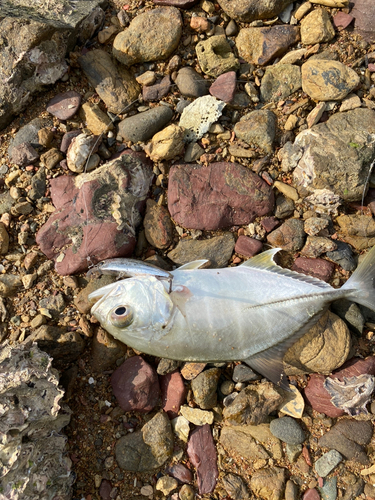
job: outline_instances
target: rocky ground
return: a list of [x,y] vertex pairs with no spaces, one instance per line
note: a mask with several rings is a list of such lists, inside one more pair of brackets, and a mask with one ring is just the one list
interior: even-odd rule
[[[43,480],[32,488],[33,460],[21,464],[30,489],[39,487],[39,498],[50,498],[58,490],[62,498],[93,499],[168,498],[186,500],[199,496],[214,498],[290,500],[375,498],[375,453],[372,423],[375,413],[371,395],[374,388],[375,364],[374,349],[375,313],[342,299],[284,357],[285,368],[295,389],[292,397],[239,362],[224,364],[175,363],[136,352],[112,338],[89,313],[88,293],[115,280],[110,276],[85,276],[85,271],[100,260],[124,255],[146,260],[168,270],[196,259],[208,259],[213,267],[234,266],[270,247],[282,247],[279,264],[341,287],[375,241],[375,177],[371,171],[375,156],[375,46],[373,39],[374,6],[362,0],[349,5],[337,0],[298,2],[252,2],[166,0],[124,2],[112,0],[91,24],[98,31],[87,41],[76,44],[54,70],[62,75],[52,86],[44,86],[1,134],[0,145],[0,334],[5,347],[0,360],[3,374],[24,367],[23,392],[46,381],[49,409],[48,431],[39,435],[39,448],[54,428],[58,433],[72,414],[65,430],[72,475],[61,485],[69,460],[58,471],[57,489],[46,477],[54,477],[45,466]],[[3,455],[2,488],[6,498],[26,498],[22,482],[10,472],[19,455]],[[32,340],[52,357],[65,393],[57,424],[55,407],[62,394],[48,359],[33,348],[33,362],[20,350],[14,350],[15,368],[9,366],[9,349],[29,345]],[[0,398],[19,415],[19,394],[9,380],[1,386]],[[11,423],[3,433],[13,445],[25,432],[23,412],[20,435]],[[42,414],[36,404],[28,417],[34,429]],[[3,32],[15,33],[12,21],[1,19]],[[50,68],[40,58],[37,72],[45,78]],[[1,54],[3,72],[12,83],[6,55]],[[0,104],[0,126],[10,119]],[[48,447],[62,452],[63,442]],[[29,396],[24,407],[34,407]]]

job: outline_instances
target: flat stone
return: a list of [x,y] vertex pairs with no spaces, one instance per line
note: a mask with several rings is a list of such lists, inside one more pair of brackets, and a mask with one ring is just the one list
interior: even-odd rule
[[305,257],[299,257],[295,260],[291,269],[298,272],[316,277],[324,281],[328,282],[332,276],[334,269],[334,264],[325,260],[318,258],[312,259]]
[[356,263],[354,259],[352,250],[349,244],[339,241],[336,242],[337,248],[335,251],[329,252],[326,253],[326,257],[336,263],[340,265],[344,270],[349,271],[353,271],[356,267]]
[[220,438],[220,442],[222,445],[229,453],[237,455],[246,459],[254,460],[257,459],[269,459],[270,456],[264,447],[259,443],[257,439],[246,432],[247,429],[254,426],[224,426],[221,431]]
[[270,430],[273,435],[282,441],[289,444],[302,444],[306,437],[305,433],[295,419],[287,416],[272,420],[270,424]]
[[278,64],[267,68],[265,74],[262,79],[261,83],[260,92],[261,99],[263,102],[274,101],[279,101],[284,99],[301,88],[302,84],[301,71],[299,67],[291,64]]
[[261,251],[263,246],[262,242],[253,238],[246,236],[241,235],[237,240],[235,247],[235,252],[239,254],[243,255],[247,257],[252,257]]
[[139,142],[145,142],[162,129],[169,122],[173,115],[173,111],[169,107],[160,105],[148,110],[125,119],[118,123],[118,128],[119,134],[124,141]]
[[140,85],[145,86],[152,85],[155,83],[156,79],[156,75],[154,71],[147,71],[136,77],[136,80]]
[[106,133],[114,128],[114,125],[109,117],[96,103],[87,102],[82,105],[81,113],[80,113],[82,117],[88,128],[94,135],[99,136]]
[[176,371],[176,372],[164,375],[159,378],[161,391],[162,405],[163,411],[166,412],[169,418],[172,419],[177,417],[181,406],[185,399],[186,395],[186,389],[184,385],[183,379],[180,373]]
[[342,457],[340,453],[335,450],[330,450],[330,451],[321,456],[315,463],[315,469],[320,477],[325,477],[342,461]]
[[[41,250],[51,259],[55,261],[55,269],[62,274],[73,274],[87,269],[88,265],[87,257],[92,256],[97,262],[107,258],[130,255],[135,247],[134,229],[126,230],[121,226],[122,220],[126,221],[126,227],[131,219],[129,214],[141,207],[147,195],[153,174],[144,156],[141,161],[134,152],[128,153],[104,165],[93,172],[82,176],[59,176],[51,181],[51,197],[56,210],[38,232],[36,238]],[[115,218],[112,212],[112,203],[116,207]],[[133,194],[136,185],[137,197]],[[132,186],[132,192],[127,186]]]
[[287,251],[297,251],[302,249],[304,242],[305,234],[303,229],[304,225],[302,220],[296,219],[289,219],[283,223],[280,227],[276,229],[267,235],[267,240],[271,245],[275,247],[279,247]]
[[180,484],[183,483],[188,483],[192,482],[193,478],[193,476],[190,470],[182,464],[181,463],[177,463],[169,467],[167,467],[166,472],[175,478]]
[[143,413],[147,413],[153,409],[156,405],[158,400],[160,391],[158,377],[155,370],[139,356],[134,356],[129,358],[118,368],[113,373],[111,377],[111,384],[113,392],[119,404],[124,411],[137,411]]
[[133,19],[128,28],[118,34],[113,43],[113,54],[118,61],[127,66],[150,61],[154,61],[167,58],[177,48],[182,32],[182,20],[179,11],[174,7],[160,7],[148,11],[138,15]]
[[167,75],[157,84],[149,86],[144,86],[142,92],[142,96],[145,102],[152,101],[159,101],[168,94],[171,86],[171,80],[169,75]]
[[[368,139],[369,135],[375,133],[375,111],[364,108],[360,108],[343,113],[337,113],[331,116],[327,122],[318,124],[298,134],[293,145],[285,155],[291,160],[291,167],[294,168],[293,183],[303,197],[316,191],[319,195],[325,188],[327,196],[338,196],[348,202],[361,200],[365,187],[369,166],[375,156],[375,145]],[[325,152],[323,159],[319,152],[323,146]],[[323,61],[316,61],[317,65],[321,65]],[[357,139],[353,143],[353,133]],[[327,165],[331,166],[327,170]]]
[[234,500],[246,500],[250,498],[249,492],[245,482],[241,477],[235,474],[230,473],[225,475],[222,479],[224,487],[230,497]]
[[11,162],[19,166],[26,166],[30,164],[35,162],[39,157],[38,152],[34,149],[30,143],[25,142],[13,147],[11,153],[10,158]]
[[73,117],[76,113],[81,103],[82,95],[75,91],[68,91],[68,92],[57,95],[49,101],[46,108],[49,113],[61,120],[67,120]]
[[320,500],[321,498],[318,492],[315,488],[310,488],[306,490],[302,498],[304,499],[302,500]]
[[265,2],[260,2],[257,0],[238,0],[232,1],[224,0],[220,0],[219,3],[223,10],[229,17],[241,22],[251,23],[252,21],[264,19],[272,19],[284,10],[293,1],[289,0],[272,0]]
[[79,57],[78,62],[93,88],[94,87],[96,92],[104,102],[108,110],[115,114],[122,113],[129,104],[138,98],[140,88],[133,76],[123,65],[116,65],[113,61],[112,57],[105,51],[98,49],[94,49]]
[[335,35],[335,31],[330,20],[330,16],[326,10],[319,8],[309,13],[309,14],[301,20],[301,42],[306,45],[315,45],[313,44],[328,42],[333,39]]
[[335,242],[328,238],[316,236],[308,236],[305,244],[301,251],[301,254],[307,257],[312,258],[316,258],[323,254],[327,252],[331,252],[336,250],[337,246]]
[[241,118],[239,122],[237,122],[234,128],[234,131],[237,137],[250,145],[256,145],[268,153],[273,153],[273,143],[276,132],[276,116],[272,111],[266,110],[255,110],[248,113]]
[[231,71],[226,73],[221,74],[209,88],[209,93],[215,97],[227,103],[232,101],[234,97],[236,86],[236,71]]
[[302,79],[302,90],[306,93],[313,99],[317,101],[321,101],[340,100],[346,97],[351,91],[357,87],[360,81],[359,75],[352,69],[338,61],[326,60],[309,60],[303,64],[301,69]]
[[209,424],[205,424],[204,426],[198,427],[191,432],[188,443],[187,452],[191,463],[196,467],[197,475],[198,490],[200,495],[211,493],[215,488],[218,479],[217,454],[215,445]]
[[225,37],[220,35],[218,36],[213,36],[203,41],[199,42],[196,46],[196,52],[199,64],[204,73],[215,78],[224,73],[238,70],[240,66],[238,60],[233,53],[231,47]]
[[241,29],[236,39],[236,46],[240,56],[247,62],[258,65],[265,65],[273,59],[282,55],[286,52],[289,47],[298,41],[300,37],[299,32],[299,27],[288,25],[277,25],[277,26],[254,28],[253,27]]
[[180,412],[182,416],[183,416],[190,422],[197,426],[209,425],[213,424],[214,416],[212,412],[190,407],[186,405],[180,406]]
[[207,240],[181,239],[176,247],[172,251],[168,253],[168,258],[178,265],[182,265],[195,260],[206,259],[210,261],[210,268],[219,268],[226,267],[228,264],[233,252],[235,244],[233,236],[231,233],[227,232],[221,235],[210,238],[212,239]]
[[192,97],[200,97],[208,94],[208,82],[198,73],[192,68],[187,66],[180,69],[178,72],[175,82],[180,92],[183,96]]
[[[274,202],[273,192],[269,186],[255,174],[239,164],[221,162],[223,163],[212,163],[206,167],[186,164],[172,166],[169,176],[168,207],[171,215],[176,222],[186,228],[211,230],[250,223],[256,216],[265,215],[273,208]],[[192,192],[196,193],[195,197],[190,196]]]
[[286,469],[278,467],[271,467],[254,471],[251,478],[250,483],[251,489],[257,496],[267,500],[280,500],[284,491],[286,478]]
[[372,22],[375,11],[375,7],[374,3],[370,0],[355,0],[353,9],[352,9],[351,13],[355,20],[355,28],[356,32],[360,33],[366,40],[370,42],[374,41],[374,27]]

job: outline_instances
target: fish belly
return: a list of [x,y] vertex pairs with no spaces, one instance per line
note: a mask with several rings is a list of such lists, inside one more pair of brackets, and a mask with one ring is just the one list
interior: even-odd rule
[[182,310],[177,312],[172,327],[162,341],[165,349],[163,356],[183,360],[216,361],[243,360],[280,343],[291,337],[314,317],[323,313],[329,303],[343,294],[333,288],[323,289],[311,284],[275,274],[251,269],[231,268],[216,270],[174,272],[174,285],[188,287],[190,294]]

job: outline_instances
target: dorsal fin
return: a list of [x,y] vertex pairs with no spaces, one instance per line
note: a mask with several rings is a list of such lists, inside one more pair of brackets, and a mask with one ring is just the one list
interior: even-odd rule
[[298,272],[283,268],[275,263],[273,258],[275,254],[282,250],[281,248],[274,248],[261,253],[249,259],[240,265],[242,266],[255,269],[260,269],[272,272],[317,286],[321,288],[328,289],[332,288],[330,285],[319,279],[299,273]]
[[210,261],[206,259],[202,259],[200,260],[196,260],[183,265],[176,269],[177,270],[192,270],[201,268],[205,266],[206,264],[210,262]]

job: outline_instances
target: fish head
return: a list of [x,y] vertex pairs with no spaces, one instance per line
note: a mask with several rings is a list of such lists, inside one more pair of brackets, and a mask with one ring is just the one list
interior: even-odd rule
[[169,296],[166,284],[152,276],[144,276],[122,280],[102,288],[89,295],[89,300],[95,302],[90,313],[101,323],[102,327],[119,340],[139,350],[144,349],[146,343],[157,340],[167,333],[173,316],[174,306]]

